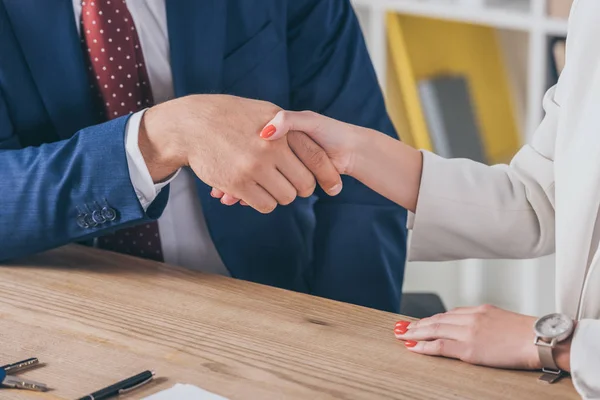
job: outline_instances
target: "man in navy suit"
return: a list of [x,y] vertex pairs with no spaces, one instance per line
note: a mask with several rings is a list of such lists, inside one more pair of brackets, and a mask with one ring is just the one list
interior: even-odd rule
[[[281,108],[312,111],[394,135],[354,12],[348,0],[145,0],[0,0],[0,260],[7,260],[74,242],[87,242],[108,249],[390,311],[399,310],[406,248],[406,212],[349,177],[340,180],[314,143],[302,134],[291,135],[286,143],[266,143],[257,136],[261,126]],[[276,204],[290,204],[265,215],[243,206],[225,207],[210,196],[210,185],[247,200],[264,213],[272,211]],[[312,195],[314,175],[323,188]]]

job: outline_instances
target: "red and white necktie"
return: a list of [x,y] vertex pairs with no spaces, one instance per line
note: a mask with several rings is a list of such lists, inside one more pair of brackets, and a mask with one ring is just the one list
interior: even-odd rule
[[[125,0],[82,0],[81,29],[82,44],[88,59],[88,67],[92,88],[96,90],[102,103],[106,120],[117,118],[143,109],[153,105],[153,97],[138,34]],[[113,234],[101,237],[98,242],[100,248],[145,258],[163,261],[163,256],[157,222],[148,222],[138,226],[117,231]]]

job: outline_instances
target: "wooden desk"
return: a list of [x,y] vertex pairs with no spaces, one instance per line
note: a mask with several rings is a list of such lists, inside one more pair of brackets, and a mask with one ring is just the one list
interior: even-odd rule
[[0,362],[12,362],[32,356],[38,356],[45,366],[23,374],[28,378],[50,384],[55,390],[41,394],[0,389],[0,399],[73,399],[146,369],[156,370],[157,381],[125,398],[137,399],[179,383],[191,383],[231,399],[516,399],[578,399],[569,379],[552,386],[536,383],[537,374],[486,369],[450,360],[420,356],[408,352],[395,340],[392,331],[397,315],[317,298],[226,278],[201,274],[76,246],[71,246],[0,267]]

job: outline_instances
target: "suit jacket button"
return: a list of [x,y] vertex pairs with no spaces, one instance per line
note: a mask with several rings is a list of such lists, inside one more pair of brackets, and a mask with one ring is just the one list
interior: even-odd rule
[[94,219],[91,214],[85,214],[85,220],[88,225],[88,226],[92,228],[97,226],[98,224]]
[[88,222],[87,221],[87,214],[79,214],[77,217],[77,222],[78,226],[84,229],[88,229],[90,226]]
[[116,220],[117,216],[117,215],[116,211],[112,208],[108,206],[105,206],[101,211],[102,216],[104,217],[106,221],[112,221]]
[[92,219],[98,224],[102,224],[106,222],[106,218],[103,215],[102,211],[100,210],[94,210],[92,214]]

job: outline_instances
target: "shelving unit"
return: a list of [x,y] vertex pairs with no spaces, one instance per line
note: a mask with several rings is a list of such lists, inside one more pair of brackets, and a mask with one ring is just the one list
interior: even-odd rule
[[[543,117],[542,100],[548,81],[549,65],[548,60],[549,38],[567,35],[567,20],[552,18],[547,15],[547,0],[352,0],[361,21],[374,65],[384,91],[386,86],[388,59],[386,17],[391,12],[406,15],[417,16],[496,28],[500,36],[507,37],[504,51],[514,64],[511,69],[517,107],[516,114],[522,117],[521,126],[522,143],[529,141]],[[415,265],[408,266],[407,283],[418,279],[433,282],[426,287],[441,292],[449,306],[461,304],[476,304],[490,301],[523,313],[538,314],[553,310],[553,277],[549,277],[554,265],[553,257],[519,262],[486,261],[472,260],[442,266],[424,265],[428,272],[419,275]],[[506,283],[506,289],[492,286],[502,286],[502,282]],[[432,276],[436,276],[441,282],[432,281]],[[454,280],[445,279],[452,276]]]

